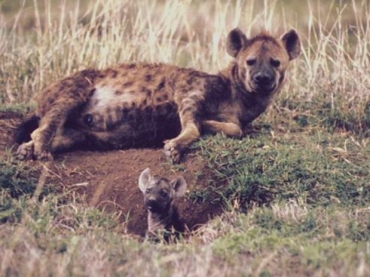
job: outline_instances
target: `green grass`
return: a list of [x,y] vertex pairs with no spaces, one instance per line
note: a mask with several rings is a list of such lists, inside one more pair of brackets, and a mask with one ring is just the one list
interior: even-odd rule
[[370,194],[370,151],[369,146],[355,140],[351,134],[341,134],[322,131],[315,131],[285,134],[277,133],[273,135],[262,132],[255,134],[242,140],[232,140],[219,136],[210,137],[199,142],[197,146],[208,162],[209,168],[216,172],[221,182],[220,187],[216,190],[224,190],[223,180],[229,185],[223,193],[226,199],[238,200],[243,209],[253,204],[262,205],[269,204],[273,201],[282,201],[295,200],[308,205],[319,206],[326,206],[334,202],[345,206],[354,205],[365,206],[369,204]]
[[[14,207],[4,209],[13,212],[12,220],[2,221],[0,236],[0,249],[4,256],[0,270],[3,275],[22,276],[30,274],[35,275],[71,276],[110,275],[168,276],[193,274],[197,276],[236,276],[304,275],[308,274],[329,275],[334,272],[346,275],[352,273],[358,276],[365,276],[369,269],[370,255],[368,251],[369,239],[370,219],[368,207],[343,207],[335,203],[323,206],[317,205],[306,205],[294,200],[275,203],[263,208],[253,207],[246,214],[235,210],[228,212],[202,227],[192,236],[176,244],[160,244],[144,243],[126,234],[123,226],[119,225],[115,215],[86,206],[77,199],[53,192],[46,193],[43,197],[34,198],[34,194],[32,190],[19,193],[17,198],[10,198],[2,195],[1,200],[8,199],[14,202]],[[11,178],[15,187],[23,183],[23,173]],[[1,173],[8,171],[12,166],[8,165],[0,167]],[[2,193],[6,192],[10,188],[2,188]]]
[[369,147],[363,142],[355,141],[350,134],[329,133],[328,131],[271,135],[269,128],[264,128],[242,140],[229,139],[222,136],[209,137],[198,142],[193,148],[208,162],[208,166],[216,175],[207,190],[190,193],[195,201],[207,201],[207,194],[215,191],[220,195],[219,204],[225,204],[225,213],[202,227],[189,237],[175,244],[157,244],[147,243],[126,233],[124,224],[119,224],[117,215],[86,206],[82,200],[74,194],[59,192],[48,187],[53,184],[46,184],[41,192],[35,193],[37,181],[30,169],[24,168],[10,159],[0,164],[1,186],[0,250],[6,257],[0,272],[13,275],[42,274],[78,276],[103,275],[168,276],[193,274],[197,276],[289,276],[312,275],[324,276],[335,274],[366,276],[369,271],[370,216],[369,203]]
[[87,206],[79,194],[57,190],[53,184],[40,184],[38,172],[42,171],[40,165],[15,162],[9,155],[0,159],[0,276],[370,276],[370,270],[370,57],[370,7],[368,1],[256,1],[252,0],[200,1],[81,1],[79,9],[74,1],[25,1],[24,7],[15,1],[5,0],[0,3],[0,111],[15,109],[24,112],[35,106],[35,97],[47,83],[89,66],[102,68],[118,62],[136,61],[165,62],[216,72],[227,65],[229,58],[225,53],[225,38],[229,29],[239,26],[249,34],[264,28],[277,33],[294,27],[302,37],[302,56],[290,66],[286,86],[270,109],[256,121],[243,140],[229,139],[221,135],[202,138],[191,150],[201,156],[214,176],[206,189],[194,189],[189,196],[192,201],[207,202],[212,194],[214,203],[224,206],[225,212],[176,244],[152,244],[126,233],[126,223],[119,223],[118,215]]

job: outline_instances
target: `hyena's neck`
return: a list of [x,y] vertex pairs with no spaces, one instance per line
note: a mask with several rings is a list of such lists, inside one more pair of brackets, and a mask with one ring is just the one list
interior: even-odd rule
[[148,231],[154,233],[159,230],[169,230],[171,226],[174,212],[173,206],[171,205],[169,209],[167,211],[160,213],[156,213],[149,211],[148,212]]

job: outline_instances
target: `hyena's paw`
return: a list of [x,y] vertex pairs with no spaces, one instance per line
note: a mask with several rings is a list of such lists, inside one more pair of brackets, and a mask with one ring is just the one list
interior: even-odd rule
[[36,159],[42,161],[49,161],[53,160],[53,158],[50,152],[46,151],[37,151],[35,148],[35,144],[33,141],[29,141],[29,142],[21,144],[18,148],[16,154],[17,158],[21,160],[25,160]]
[[33,159],[34,155],[34,143],[33,141],[29,141],[29,142],[21,144],[18,148],[16,154],[17,158],[21,160],[24,160]]
[[53,159],[53,157],[51,153],[47,151],[43,150],[41,151],[34,151],[34,156],[37,160],[42,161],[52,161]]
[[174,163],[176,164],[180,162],[182,154],[182,150],[181,148],[175,140],[166,140],[165,143],[164,148],[164,152],[166,156],[167,157]]

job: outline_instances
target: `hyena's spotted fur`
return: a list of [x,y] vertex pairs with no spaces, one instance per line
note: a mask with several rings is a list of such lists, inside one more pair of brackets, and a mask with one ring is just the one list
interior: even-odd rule
[[221,132],[232,137],[242,137],[244,127],[266,110],[274,95],[280,91],[283,84],[285,72],[289,62],[300,54],[300,42],[298,36],[294,30],[289,31],[280,38],[275,38],[265,32],[249,39],[237,28],[229,33],[227,40],[227,52],[236,59],[226,69],[214,75],[198,71],[164,64],[123,64],[104,70],[89,69],[78,72],[60,81],[55,82],[45,89],[41,96],[36,114],[40,119],[39,126],[31,135],[32,140],[21,145],[18,152],[22,157],[32,156],[39,159],[51,159],[51,153],[68,149],[78,145],[88,145],[94,148],[116,148],[153,145],[165,140],[164,151],[174,162],[178,162],[183,151],[204,132]]
[[176,197],[181,197],[186,193],[187,184],[184,178],[180,176],[170,181],[166,178],[153,176],[149,168],[147,168],[140,174],[139,181],[139,187],[144,196],[144,203],[148,213],[148,229],[145,236],[149,239],[164,235],[169,234],[173,231],[178,232],[183,232],[185,228],[179,219],[178,213],[173,201]]

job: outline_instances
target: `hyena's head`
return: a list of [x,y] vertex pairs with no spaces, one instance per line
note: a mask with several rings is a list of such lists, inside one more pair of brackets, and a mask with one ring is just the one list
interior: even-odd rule
[[299,37],[295,31],[291,30],[283,35],[279,38],[275,38],[264,32],[250,39],[239,29],[235,28],[228,34],[227,43],[227,51],[231,56],[235,58],[237,67],[235,72],[238,82],[242,83],[247,91],[251,93],[256,93],[264,95],[270,95],[279,91],[283,83],[286,69],[290,61],[298,57],[301,50],[300,41]]
[[139,189],[143,192],[144,196],[144,202],[146,207],[150,212],[162,214],[168,212],[171,207],[173,201],[175,197],[180,197],[184,195],[186,191],[187,185],[185,179],[181,176],[174,179],[170,181],[165,178],[161,178],[153,176],[149,168],[147,168],[140,174],[139,181]]

